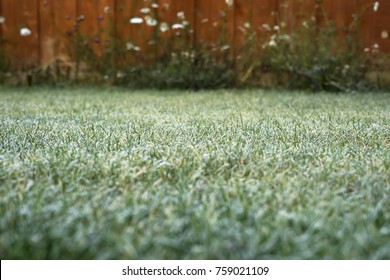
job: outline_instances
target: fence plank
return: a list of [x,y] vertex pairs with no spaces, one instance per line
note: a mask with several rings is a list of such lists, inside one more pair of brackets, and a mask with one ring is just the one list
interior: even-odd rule
[[56,56],[56,52],[55,23],[55,19],[54,0],[40,0],[39,3],[39,10],[38,12],[39,16],[38,20],[39,29],[38,31],[40,35],[39,37],[40,41],[39,43],[40,45],[40,63],[43,65],[50,64]]
[[248,43],[248,37],[253,31],[257,32],[258,36],[260,40],[264,40],[268,36],[273,33],[273,27],[278,24],[277,14],[275,9],[276,7],[276,0],[238,0],[234,1],[235,5],[235,49],[238,49],[245,44]]
[[274,0],[268,0],[264,1],[260,0],[253,0],[253,5],[251,11],[251,19],[252,17],[251,23],[252,27],[257,33],[260,40],[266,39],[270,34],[274,33],[276,28],[280,27],[281,23],[286,21],[280,16],[278,6],[278,1]]
[[[39,37],[37,20],[38,16],[37,7],[38,9],[38,0],[18,0],[17,10],[16,8],[15,1],[9,0],[4,0],[2,3],[2,13],[6,19],[3,30],[4,35],[7,39],[7,51],[13,67],[17,69],[25,69],[30,68],[39,64]],[[28,30],[32,33],[27,36],[21,36],[20,33],[23,28],[29,28],[24,30],[27,32]]]
[[235,9],[234,20],[235,24],[234,29],[235,34],[234,41],[234,49],[239,50],[241,46],[245,43],[246,38],[245,29],[245,25],[247,22],[250,23],[250,12],[253,4],[253,0],[235,0],[234,3],[234,11]]
[[229,8],[224,0],[206,1],[208,0],[198,0],[196,7],[196,27],[197,39],[202,41],[216,43],[220,40],[228,42],[229,37],[228,33],[229,20],[233,20],[227,16],[229,16]]
[[[323,9],[325,12],[325,18],[330,21],[336,24],[342,31],[346,31],[348,27],[352,24],[354,19],[354,15],[358,12],[357,1],[339,1],[327,0],[323,0]],[[336,12],[333,11],[338,11]]]
[[321,9],[321,0],[303,0],[305,1],[297,0],[289,0],[285,2],[285,4],[280,6],[280,14],[283,15],[285,14],[287,29],[289,32],[297,28],[301,28],[302,24],[309,21],[318,24],[321,19],[319,16]]
[[[0,23],[0,47],[3,47],[3,33],[4,23]],[[2,4],[3,6],[2,0],[0,0],[0,17],[3,17],[3,13]]]
[[144,16],[140,11],[143,6],[143,1],[137,0],[118,0],[117,3],[115,24],[117,28],[118,32],[118,38],[123,41],[130,43],[138,47],[143,47],[146,35],[144,23],[137,24],[135,23],[130,23],[131,18],[142,18],[142,21]]
[[99,20],[99,0],[83,0],[78,3],[77,7],[77,11],[78,31],[85,37],[84,39],[88,41],[88,46],[96,53],[101,53],[100,43]]
[[176,24],[189,24],[186,25],[187,35],[191,37],[188,39],[195,39],[195,28],[196,24],[195,22],[196,14],[195,16],[196,2],[198,0],[177,1],[173,0],[159,0],[160,7],[158,11],[159,13],[159,17],[162,21],[167,23],[170,27],[170,31],[165,33],[165,37],[174,38],[174,36],[182,36],[186,34],[182,29],[171,29]]
[[390,1],[379,1],[378,11],[374,11],[373,6],[373,1],[367,0],[361,0],[361,4],[359,8],[361,12],[360,23],[360,28],[361,39],[364,47],[368,48],[372,48],[373,44],[378,44],[380,50],[385,52],[390,53]]
[[99,37],[101,44],[102,48],[103,47],[109,43],[111,43],[111,41],[115,35],[115,28],[114,23],[115,13],[115,9],[116,1],[114,0],[100,0],[99,3],[98,14],[99,12],[98,21]]
[[63,1],[55,0],[53,4],[54,14],[55,38],[56,42],[55,51],[56,58],[65,61],[71,60],[75,61],[76,57],[75,51],[75,46],[74,42],[76,37],[77,26],[76,22],[77,18],[77,0],[69,0]]

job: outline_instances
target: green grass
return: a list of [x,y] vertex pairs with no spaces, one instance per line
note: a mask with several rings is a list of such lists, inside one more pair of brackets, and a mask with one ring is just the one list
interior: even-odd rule
[[390,94],[348,94],[344,95],[251,91],[225,91],[192,93],[178,92],[128,91],[116,89],[89,89],[53,90],[37,89],[31,90],[1,89],[0,98],[0,259],[7,259],[311,259],[390,259]]

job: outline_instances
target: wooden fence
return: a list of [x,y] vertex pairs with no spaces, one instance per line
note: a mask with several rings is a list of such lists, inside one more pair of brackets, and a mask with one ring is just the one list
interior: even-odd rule
[[[124,39],[131,38],[132,43],[142,45],[155,28],[146,24],[130,24],[129,20],[134,17],[145,17],[147,12],[159,22],[164,21],[171,26],[178,21],[178,13],[183,12],[186,20],[192,28],[191,35],[195,40],[203,40],[212,41],[217,39],[219,35],[217,26],[223,18],[227,28],[228,39],[237,49],[244,39],[240,28],[248,23],[258,32],[258,36],[265,36],[265,26],[286,25],[288,29],[293,29],[298,25],[302,24],[302,19],[307,16],[318,23],[328,19],[334,21],[342,30],[352,22],[355,16],[360,16],[360,36],[364,46],[368,48],[377,43],[382,51],[390,53],[390,0],[378,0],[379,5],[370,0],[236,0],[232,1],[222,0],[0,0],[0,43],[6,50],[6,54],[16,69],[25,69],[34,65],[45,64],[58,57],[67,58],[66,40],[77,24],[78,31],[89,36],[94,48],[98,53],[103,41],[113,36]],[[166,33],[175,31],[171,30]]]

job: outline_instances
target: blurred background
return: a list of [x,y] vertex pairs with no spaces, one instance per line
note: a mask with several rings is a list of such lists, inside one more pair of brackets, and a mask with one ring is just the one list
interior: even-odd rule
[[352,0],[347,1],[329,0],[81,0],[0,0],[0,74],[2,83],[25,84],[84,82],[89,81],[140,87],[151,86],[161,88],[211,88],[245,86],[308,88],[316,90],[346,90],[351,88],[384,87],[388,85],[388,55],[390,51],[390,1]]

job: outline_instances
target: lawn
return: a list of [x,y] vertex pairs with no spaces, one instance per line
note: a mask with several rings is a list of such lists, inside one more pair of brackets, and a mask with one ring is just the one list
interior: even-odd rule
[[0,90],[0,259],[386,259],[390,259],[390,93],[350,94],[309,93],[250,90],[245,91],[181,92],[135,91],[111,88],[60,89],[4,89]]

